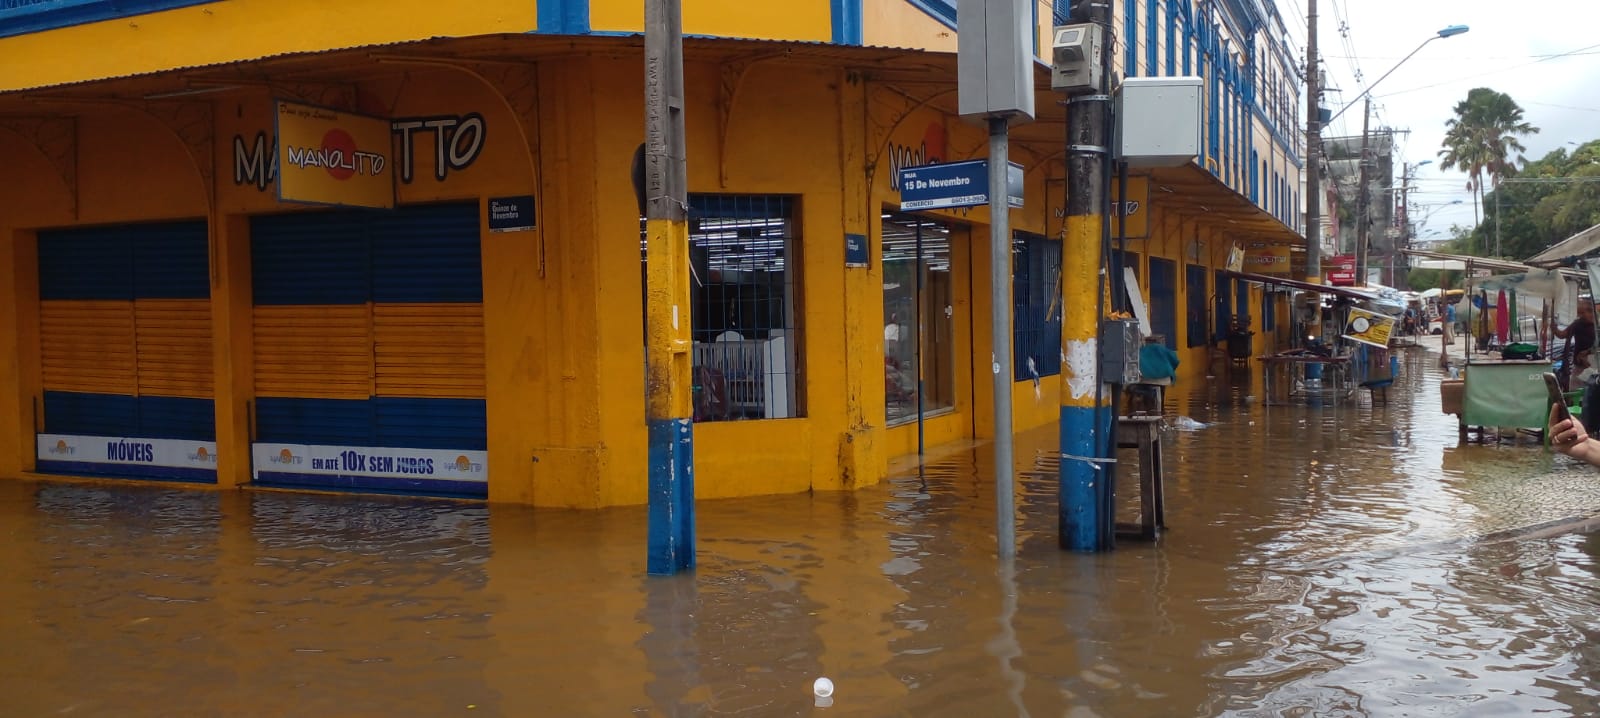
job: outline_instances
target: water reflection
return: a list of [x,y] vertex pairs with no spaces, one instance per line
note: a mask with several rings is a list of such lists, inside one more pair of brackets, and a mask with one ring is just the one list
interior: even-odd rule
[[[1172,397],[1172,408],[1209,426],[1168,434],[1168,532],[1155,544],[1124,542],[1114,555],[1068,555],[1056,550],[1054,429],[1026,434],[1017,443],[1019,553],[1013,563],[995,558],[990,452],[979,446],[868,491],[701,503],[699,572],[683,578],[644,578],[644,511],[569,512],[397,498],[186,492],[123,484],[72,485],[0,482],[0,602],[0,683],[8,715],[766,715],[965,716],[1592,714],[1600,694],[1595,639],[1600,627],[1600,543],[1593,535],[1517,535],[1514,529],[1600,511],[1600,482],[1594,471],[1530,446],[1457,446],[1454,421],[1439,413],[1434,355],[1415,351],[1387,403],[1358,402],[1330,409],[1262,405],[1259,380],[1245,372]],[[837,684],[832,708],[814,708],[810,685],[821,675]]]

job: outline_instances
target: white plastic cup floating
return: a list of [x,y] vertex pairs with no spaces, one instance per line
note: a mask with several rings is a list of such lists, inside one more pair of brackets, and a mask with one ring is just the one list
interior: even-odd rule
[[814,681],[813,688],[814,695],[818,698],[829,698],[833,695],[834,689],[833,681],[826,677],[819,677]]

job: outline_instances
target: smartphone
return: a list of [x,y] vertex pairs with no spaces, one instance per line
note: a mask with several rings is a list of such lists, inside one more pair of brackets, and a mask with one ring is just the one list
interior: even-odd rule
[[1551,402],[1558,407],[1558,421],[1570,419],[1571,415],[1565,399],[1565,393],[1562,389],[1559,380],[1555,374],[1546,372],[1543,376]]

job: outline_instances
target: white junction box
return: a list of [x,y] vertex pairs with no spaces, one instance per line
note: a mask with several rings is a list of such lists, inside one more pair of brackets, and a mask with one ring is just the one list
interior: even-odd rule
[[1201,154],[1203,106],[1202,98],[1203,80],[1199,77],[1141,77],[1125,79],[1116,94],[1116,112],[1119,128],[1121,154],[1131,167],[1170,167],[1184,165]]

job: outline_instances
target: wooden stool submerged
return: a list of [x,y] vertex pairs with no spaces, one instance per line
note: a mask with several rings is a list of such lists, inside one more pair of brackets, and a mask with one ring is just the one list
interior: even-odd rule
[[1137,449],[1139,453],[1140,518],[1139,525],[1118,524],[1116,530],[1118,537],[1154,541],[1161,530],[1166,528],[1164,520],[1164,481],[1161,433],[1162,418],[1158,416],[1124,416],[1118,418],[1117,449]]

